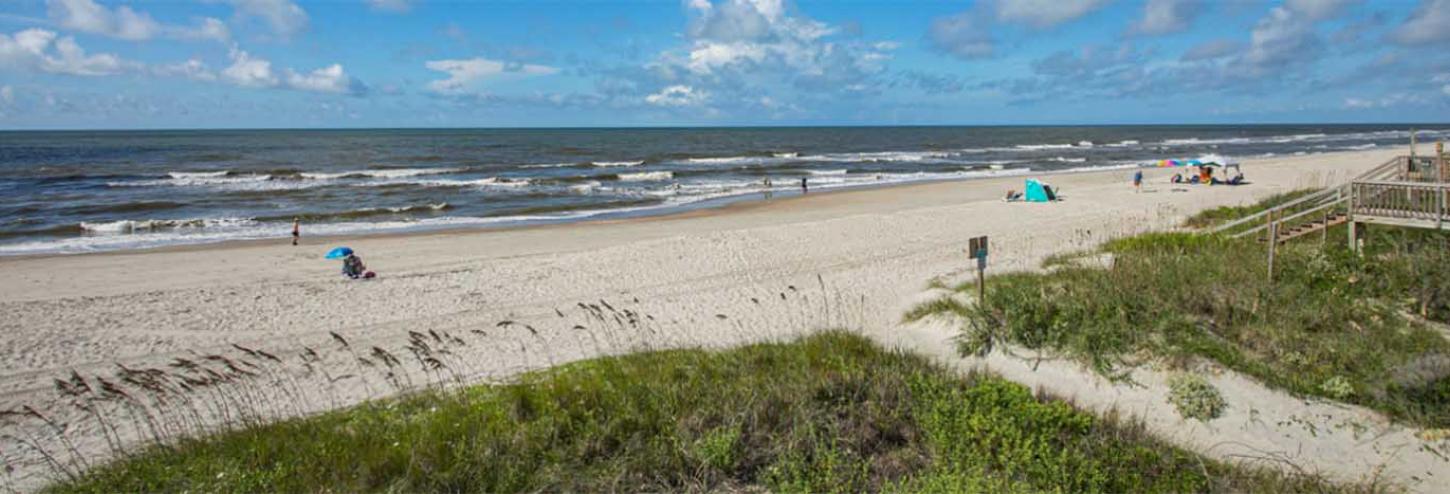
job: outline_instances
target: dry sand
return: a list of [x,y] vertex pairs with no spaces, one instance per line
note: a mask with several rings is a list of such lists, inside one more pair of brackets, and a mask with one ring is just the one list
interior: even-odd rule
[[[476,382],[593,355],[678,346],[719,346],[786,337],[827,326],[857,328],[886,342],[913,348],[965,367],[984,364],[1012,378],[1063,395],[1091,408],[1117,407],[1144,415],[1149,426],[1172,441],[1227,459],[1244,451],[1213,445],[1240,440],[1257,450],[1291,451],[1295,463],[1345,479],[1367,478],[1386,462],[1385,477],[1424,489],[1413,477],[1450,478],[1446,462],[1409,446],[1381,455],[1390,445],[1370,435],[1353,441],[1295,432],[1303,426],[1274,424],[1321,411],[1326,405],[1284,408],[1285,396],[1238,377],[1220,378],[1220,386],[1267,402],[1252,419],[1232,415],[1204,427],[1165,415],[1161,397],[1149,391],[1095,392],[1104,386],[1067,363],[1035,372],[1004,358],[965,362],[951,354],[945,327],[900,326],[901,315],[935,279],[960,282],[973,276],[963,248],[972,235],[992,236],[991,272],[1033,268],[1048,254],[1091,247],[1110,237],[1175,226],[1187,214],[1208,207],[1248,203],[1274,193],[1338,183],[1387,160],[1392,150],[1246,161],[1243,167],[1252,184],[1236,187],[1170,186],[1166,170],[1148,170],[1144,193],[1134,193],[1125,170],[1043,177],[1063,190],[1064,202],[1048,204],[1005,203],[999,199],[1007,189],[1021,189],[1021,178],[932,183],[781,198],[671,216],[515,229],[333,239],[307,238],[296,248],[280,233],[276,242],[253,242],[108,254],[0,259],[0,353],[0,407],[29,404],[68,426],[69,447],[37,420],[13,419],[4,432],[47,447],[61,465],[76,469],[69,451],[104,457],[112,452],[102,428],[57,393],[52,381],[76,371],[93,386],[128,369],[155,368],[182,375],[175,358],[206,363],[220,375],[230,375],[219,355],[253,376],[235,378],[233,393],[210,391],[234,404],[184,416],[163,410],[153,424],[119,422],[112,434],[125,443],[153,434],[174,435],[254,413],[263,417],[313,413],[435,381]],[[12,439],[0,440],[0,456],[16,467],[10,483],[29,490],[55,474],[33,449]],[[354,247],[381,278],[363,283],[340,278],[338,263],[320,257],[339,242]],[[441,353],[443,367],[424,371],[405,347],[420,337]],[[398,368],[385,368],[372,346],[402,357]],[[1402,440],[1409,432],[1378,422],[1383,437]],[[138,397],[132,405],[112,399],[110,412],[154,402]],[[277,356],[281,363],[235,348],[233,344]],[[1262,421],[1262,428],[1241,427],[1240,420]]]

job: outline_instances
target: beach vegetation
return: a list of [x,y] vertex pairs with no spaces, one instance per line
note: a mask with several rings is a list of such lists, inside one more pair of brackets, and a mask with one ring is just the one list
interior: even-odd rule
[[727,351],[669,350],[591,359],[523,375],[513,382],[416,393],[308,417],[263,424],[150,448],[48,488],[50,492],[473,492],[601,491],[948,492],[1370,492],[1379,486],[1338,485],[1298,472],[1281,473],[1219,462],[1168,445],[1148,435],[1141,425],[1092,415],[989,374],[960,375],[914,355],[882,349],[860,335],[828,331],[790,343],[757,344]]
[[[983,353],[1001,343],[1060,354],[1076,359],[1105,376],[1124,379],[1130,369],[1146,362],[1181,369],[1206,360],[1301,396],[1316,396],[1370,407],[1404,422],[1430,427],[1450,426],[1450,345],[1445,323],[1450,322],[1450,234],[1376,227],[1359,255],[1337,242],[1304,241],[1287,243],[1278,249],[1273,282],[1269,280],[1265,244],[1253,240],[1184,232],[1150,233],[1108,241],[1099,250],[1112,255],[1111,265],[1057,265],[1051,270],[1005,273],[988,278],[986,300],[961,307],[930,301],[909,312],[908,319],[948,314],[963,322],[959,348],[966,354]],[[1347,233],[1339,226],[1328,237],[1342,240]],[[956,287],[962,293],[975,294],[975,284]],[[1255,208],[1246,208],[1235,214],[1250,214]]]
[[1181,373],[1173,376],[1169,379],[1169,402],[1173,404],[1183,418],[1207,421],[1219,417],[1227,406],[1227,402],[1217,388],[1210,384],[1201,375]]

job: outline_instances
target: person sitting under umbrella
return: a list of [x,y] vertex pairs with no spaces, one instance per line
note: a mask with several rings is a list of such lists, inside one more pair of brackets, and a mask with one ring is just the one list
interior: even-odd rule
[[353,250],[347,247],[338,247],[329,252],[326,256],[327,259],[337,259],[341,258],[343,261],[342,273],[346,276],[352,279],[356,279],[361,278],[366,279],[373,278],[375,274],[367,270],[360,257],[355,254]]
[[365,276],[366,270],[365,266],[359,257],[355,254],[349,253],[343,260],[342,273],[350,278],[355,279]]

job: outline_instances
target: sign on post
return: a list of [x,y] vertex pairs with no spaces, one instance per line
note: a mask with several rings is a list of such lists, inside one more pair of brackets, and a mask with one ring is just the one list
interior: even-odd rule
[[984,274],[986,267],[989,250],[987,236],[972,237],[969,241],[968,254],[977,261],[977,270],[978,304],[982,304],[985,299],[985,293]]

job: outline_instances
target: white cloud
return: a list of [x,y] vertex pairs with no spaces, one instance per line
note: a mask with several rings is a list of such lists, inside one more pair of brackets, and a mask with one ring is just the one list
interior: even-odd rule
[[1276,7],[1251,30],[1249,44],[1241,60],[1246,69],[1254,73],[1276,72],[1286,66],[1310,62],[1318,49],[1319,43],[1311,22],[1289,10],[1281,7]]
[[409,11],[412,7],[412,0],[367,0],[367,2],[373,10],[400,13]]
[[356,81],[347,75],[340,64],[335,64],[315,70],[309,73],[303,74],[288,70],[285,82],[286,86],[298,90],[343,94],[353,92],[356,88]]
[[137,65],[111,54],[99,54],[89,55],[70,37],[59,37],[56,32],[40,29],[27,29],[11,35],[0,34],[0,69],[23,70],[37,70],[42,72],[84,76],[95,76],[117,74]]
[[14,91],[12,87],[8,85],[0,86],[0,103],[7,106],[13,104],[15,100]]
[[999,21],[1023,24],[1041,29],[1049,28],[1081,17],[1107,4],[1111,0],[997,0],[995,7]]
[[1285,0],[1284,7],[1292,11],[1303,15],[1312,20],[1323,20],[1328,19],[1336,15],[1345,7],[1351,4],[1357,3],[1361,0]]
[[208,68],[205,63],[198,59],[193,58],[183,62],[154,66],[151,71],[156,75],[172,77],[181,77],[189,79],[208,82],[217,80],[217,74]]
[[168,74],[204,81],[217,79],[237,86],[253,88],[272,88],[325,93],[360,95],[367,92],[367,87],[356,79],[348,75],[341,64],[334,64],[305,73],[288,69],[274,70],[271,62],[234,47],[230,54],[232,62],[218,74],[212,74],[201,62],[194,60],[181,64],[164,67]]
[[62,28],[93,34],[133,41],[141,41],[163,36],[181,39],[208,39],[225,42],[230,36],[228,29],[220,20],[213,18],[201,18],[195,26],[180,26],[164,25],[156,21],[148,14],[136,11],[127,6],[120,6],[112,10],[91,0],[47,0],[47,9],[50,19]]
[[934,19],[929,28],[928,37],[935,47],[960,58],[970,59],[991,57],[995,50],[995,41],[985,22],[976,13],[969,11],[958,14]]
[[782,0],[728,0],[708,6],[691,4],[697,15],[689,29],[691,41],[683,53],[667,52],[656,68],[670,75],[677,68],[683,68],[693,77],[712,78],[734,77],[774,72],[804,83],[858,79],[864,74],[878,72],[896,45],[888,43],[837,42],[827,39],[839,32],[837,28],[815,20],[789,14]]
[[244,18],[253,17],[261,19],[267,23],[275,33],[281,36],[288,36],[298,33],[307,27],[309,20],[307,13],[299,6],[290,0],[230,0],[236,11],[237,15]]
[[448,74],[448,79],[431,81],[427,86],[432,91],[442,94],[461,94],[470,92],[475,89],[476,84],[486,79],[507,76],[531,76],[548,75],[559,73],[557,68],[542,65],[511,63],[480,58],[470,59],[436,60],[424,63],[426,68]]
[[1142,18],[1134,24],[1131,30],[1137,33],[1148,35],[1159,35],[1170,34],[1182,31],[1188,28],[1193,19],[1200,13],[1203,3],[1197,0],[1149,0],[1144,6]]
[[1188,50],[1182,55],[1181,60],[1187,62],[1218,59],[1227,57],[1236,53],[1242,50],[1243,44],[1237,41],[1226,39],[1213,39],[1194,46]]
[[250,56],[247,52],[233,47],[230,56],[232,60],[231,65],[222,70],[221,75],[222,79],[233,84],[244,87],[274,87],[281,83],[272,70],[270,61]]
[[1450,40],[1450,0],[1422,0],[1420,4],[1415,10],[1394,32],[1391,36],[1393,40],[1403,44],[1412,45],[1428,44]]
[[645,101],[652,105],[668,107],[674,107],[697,106],[703,104],[708,98],[708,93],[696,90],[690,86],[680,85],[675,85],[664,88],[657,93],[646,96]]

